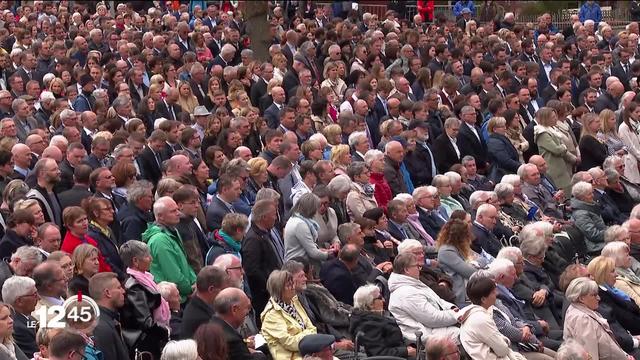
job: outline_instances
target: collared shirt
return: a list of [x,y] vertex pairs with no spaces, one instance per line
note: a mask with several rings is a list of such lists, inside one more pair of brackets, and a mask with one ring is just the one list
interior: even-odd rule
[[227,202],[224,200],[218,195],[216,195],[216,199],[217,198],[227,207],[230,212],[235,213],[235,210],[232,204]]
[[465,122],[464,124],[470,129],[479,141],[480,141],[480,138],[476,128],[472,125]]
[[450,138],[452,137],[447,136],[453,147],[458,157],[460,157],[460,153],[461,154],[456,142],[457,140],[454,138]]

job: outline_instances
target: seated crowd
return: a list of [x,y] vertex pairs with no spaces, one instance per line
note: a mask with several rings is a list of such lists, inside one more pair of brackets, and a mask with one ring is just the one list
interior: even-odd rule
[[[416,16],[409,17],[404,2],[392,2],[383,17],[339,3],[323,6],[310,1],[270,1],[265,28],[246,22],[231,2],[118,2],[111,10],[104,3],[36,1],[14,7],[0,0],[0,259],[0,359],[81,359],[242,360],[361,359],[378,356],[412,359],[640,359],[640,28],[635,20],[618,32],[602,20],[599,5],[587,0],[566,29],[556,29],[550,14],[541,15],[537,24],[523,24],[496,2],[455,1],[452,14],[433,15],[432,1],[417,1]],[[630,5],[640,18],[640,4]]]

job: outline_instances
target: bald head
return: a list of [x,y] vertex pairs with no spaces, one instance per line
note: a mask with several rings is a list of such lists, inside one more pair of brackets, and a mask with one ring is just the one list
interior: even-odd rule
[[59,147],[55,146],[49,146],[43,150],[42,157],[43,158],[47,159],[52,159],[59,163],[63,160],[63,156],[62,152]]
[[33,152],[41,156],[46,146],[45,142],[41,136],[36,134],[32,134],[27,137],[25,143],[30,149]]
[[401,143],[397,141],[389,141],[385,146],[385,155],[387,156],[394,161],[398,162],[398,163],[402,161],[404,156],[404,151],[403,147]]
[[621,96],[624,92],[624,85],[619,81],[615,81],[608,87],[608,91],[613,97],[617,98]]
[[15,165],[23,169],[27,169],[30,167],[31,159],[31,152],[30,148],[26,145],[21,143],[17,143],[19,144],[14,145],[11,151],[13,155],[13,158]]

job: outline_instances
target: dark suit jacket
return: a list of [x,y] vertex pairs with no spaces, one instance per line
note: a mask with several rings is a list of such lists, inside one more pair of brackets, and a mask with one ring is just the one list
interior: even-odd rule
[[446,222],[442,219],[432,213],[428,213],[422,209],[418,207],[419,219],[420,223],[428,234],[433,238],[437,238],[437,235],[442,227]]
[[35,80],[42,84],[42,79],[44,75],[38,71],[37,70],[31,71],[31,77],[30,79],[23,67],[21,67],[16,70],[15,74],[16,74],[21,77],[23,81],[25,86],[26,86],[27,82],[31,80]]
[[336,258],[323,264],[320,270],[320,278],[322,283],[331,293],[337,300],[349,305],[353,305],[353,296],[357,288],[351,272],[341,260]]
[[612,97],[609,93],[605,92],[600,96],[599,96],[594,107],[595,114],[596,113],[600,113],[601,111],[605,109],[609,109],[613,111],[616,111],[618,107],[618,101]]
[[133,239],[141,239],[143,233],[147,228],[149,222],[153,221],[152,213],[145,213],[133,204],[132,203],[128,203],[120,209],[116,215],[116,218],[120,224],[121,234],[121,238],[123,242]]
[[195,47],[191,40],[189,39],[187,42],[187,47],[181,42],[178,36],[177,35],[174,39],[176,44],[178,45],[182,54],[183,54],[188,51],[194,51],[195,53]]
[[210,321],[220,326],[223,332],[224,338],[227,344],[227,349],[228,359],[249,360],[253,358],[251,353],[250,353],[242,335],[240,334],[234,329],[226,322],[214,315],[210,320]]
[[[474,223],[472,227],[473,234],[475,235],[475,239],[474,244],[491,255],[496,257],[499,251],[502,247],[500,242],[492,232],[485,229],[481,227]],[[478,252],[475,248],[476,252]]]
[[214,196],[207,210],[206,215],[206,223],[208,231],[212,231],[221,228],[221,224],[223,219],[226,214],[231,212],[229,208],[216,196]]
[[[145,147],[139,155],[139,161],[142,178],[150,181],[155,184],[159,181],[162,176],[162,172],[160,167],[157,162],[156,158],[153,152],[149,147]],[[160,151],[160,157],[162,161],[166,160],[165,155]]]
[[629,71],[629,73],[625,73],[623,68],[621,64],[620,63],[617,65],[612,67],[611,70],[611,75],[614,76],[618,77],[618,78],[623,84],[625,88],[625,91],[630,91],[629,82],[630,76],[632,76],[631,66],[630,62],[628,65]]
[[547,85],[542,91],[541,94],[540,94],[545,104],[550,100],[555,99],[556,99],[556,95],[557,91],[551,85]]
[[608,155],[607,150],[607,146],[599,141],[594,137],[590,135],[587,135],[580,138],[579,145],[580,152],[582,161],[579,167],[581,171],[582,170],[586,171],[593,167],[602,166],[604,161]]
[[212,67],[216,65],[219,65],[224,68],[225,67],[229,65],[220,55],[217,55],[213,60],[211,64],[211,68]]
[[252,223],[244,239],[241,250],[245,274],[252,294],[252,304],[256,314],[260,314],[268,302],[269,296],[266,285],[269,274],[274,270],[281,268],[282,264],[271,241],[269,233],[262,230]]
[[78,185],[76,184],[70,189],[58,194],[58,198],[62,209],[72,206],[80,206],[82,199],[93,196],[93,193],[89,189],[89,188],[83,185]]
[[[129,83],[130,95],[130,97],[132,101],[132,105],[136,108],[142,99],[140,96],[132,83]],[[139,85],[141,86],[144,96],[147,96],[148,92],[148,87],[143,84]]]
[[293,58],[294,54],[288,44],[286,44],[281,48],[282,50],[282,54],[286,57],[287,61],[287,66],[290,70],[291,69],[293,62]]
[[214,315],[214,311],[212,307],[197,296],[193,296],[191,300],[188,303],[183,313],[182,324],[182,331],[181,331],[183,339],[187,339],[192,338],[199,326],[212,320]]
[[[461,158],[457,154],[446,133],[442,133],[441,135],[437,137],[433,143],[432,147],[434,155],[437,168],[440,173],[444,173],[448,171],[453,164],[459,163]],[[458,147],[462,156],[462,151],[460,148],[459,142],[457,140]]]
[[534,140],[534,128],[537,123],[535,120],[529,123],[523,130],[523,137],[529,142],[529,147],[527,151],[523,152],[523,157],[525,162],[528,162],[529,158],[533,155],[539,154],[538,146]]
[[444,64],[438,62],[436,58],[433,58],[429,63],[427,67],[428,67],[431,72],[431,74],[435,74],[438,70],[444,71]]
[[14,321],[14,325],[13,336],[15,343],[30,360],[32,358],[34,353],[39,351],[36,341],[36,328],[32,325],[36,323],[36,319],[29,315],[26,317],[21,314],[15,313],[12,317]]
[[203,106],[205,98],[207,95],[207,88],[205,85],[201,84],[200,85],[204,93],[204,97],[203,95],[198,87],[198,86],[197,82],[192,79],[188,81],[191,87],[193,95],[197,98],[199,104]]
[[484,140],[481,129],[476,124],[475,128],[479,138],[479,140],[466,123],[461,124],[459,133],[457,139],[458,146],[460,147],[461,157],[468,155],[470,155],[474,157],[479,168],[484,168],[484,164],[487,160],[487,145]]
[[253,106],[258,107],[260,102],[260,98],[266,94],[267,92],[267,83],[263,80],[265,79],[261,78],[251,86],[250,93],[250,99]]
[[280,124],[280,114],[281,112],[275,104],[276,103],[272,103],[265,111],[264,113],[264,117],[266,120],[268,127],[272,129],[277,129]]
[[[164,101],[159,101],[156,106],[156,110],[158,114],[161,117],[163,117],[170,120],[176,120],[177,116],[182,112],[182,108],[177,104],[168,104],[168,103],[165,105]],[[169,109],[170,107],[174,109],[173,110],[176,116],[176,118],[174,118],[172,113]]]
[[488,151],[488,158],[491,162],[493,167],[497,167],[506,173],[515,173],[520,165],[519,158],[517,151],[506,136],[495,133],[490,135],[487,147]]
[[602,193],[594,189],[594,200],[598,205],[600,209],[600,213],[605,224],[610,225],[621,224],[629,217],[628,214],[623,214],[619,209],[614,200],[605,192]]

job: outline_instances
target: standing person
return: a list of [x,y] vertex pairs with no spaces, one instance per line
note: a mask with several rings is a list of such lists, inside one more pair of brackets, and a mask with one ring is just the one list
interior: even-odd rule
[[534,129],[535,141],[538,147],[540,154],[545,160],[548,165],[548,175],[558,188],[565,190],[565,194],[570,191],[571,176],[573,167],[576,163],[576,156],[569,152],[561,137],[562,136],[558,131],[554,129],[558,121],[558,116],[554,109],[547,107],[542,107],[536,114],[536,120],[538,124]]
[[125,291],[122,287],[115,273],[107,272],[95,275],[89,283],[89,293],[99,306],[100,312],[98,323],[93,333],[96,348],[100,350],[103,354],[105,359],[121,359],[125,360],[130,359],[128,349],[123,339],[119,322],[119,310],[125,305]]
[[196,274],[189,265],[182,240],[176,228],[180,221],[180,214],[178,206],[172,198],[168,197],[163,197],[155,201],[153,208],[156,221],[150,225],[142,235],[142,240],[148,244],[153,258],[157,260],[151,264],[150,271],[158,282],[167,281],[175,283],[179,290],[181,298],[181,303],[186,302],[187,298],[192,292],[192,287],[196,280]]
[[26,197],[30,199],[36,199],[40,204],[42,209],[45,210],[45,221],[54,223],[61,227],[63,225],[62,220],[62,210],[56,194],[53,189],[60,180],[61,173],[57,163],[54,159],[42,158],[35,165],[33,172],[37,180],[37,184],[27,193]]
[[133,239],[141,239],[143,233],[147,228],[147,224],[152,221],[152,216],[151,211],[154,199],[152,190],[154,185],[150,182],[145,180],[141,180],[133,183],[129,188],[127,192],[127,198],[128,202],[117,212],[116,219],[120,222],[121,230],[121,237],[122,241],[127,241]]
[[625,109],[623,115],[623,122],[619,127],[618,131],[622,140],[626,146],[629,153],[624,157],[625,163],[624,175],[631,183],[640,183],[640,172],[638,164],[640,160],[640,136],[638,133],[640,130],[640,106],[635,102],[631,102]]
[[[97,241],[88,236],[88,220],[86,212],[81,207],[71,206],[73,207],[66,208],[63,214],[64,223],[66,228],[66,233],[61,246],[61,250],[72,255],[77,247],[84,244],[88,244],[98,248]],[[98,257],[100,266],[99,270],[100,272],[111,271],[111,267],[105,259],[103,255],[99,252]]]

